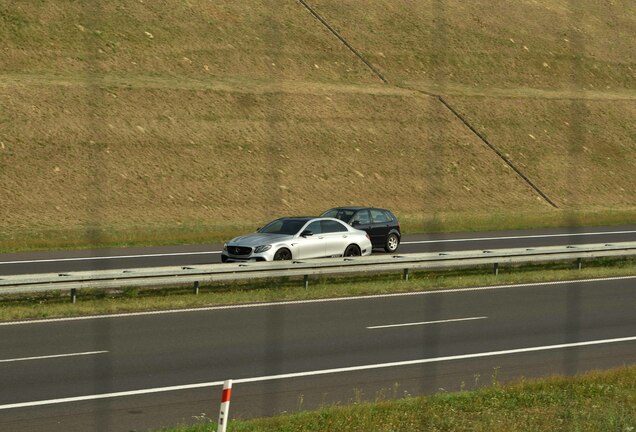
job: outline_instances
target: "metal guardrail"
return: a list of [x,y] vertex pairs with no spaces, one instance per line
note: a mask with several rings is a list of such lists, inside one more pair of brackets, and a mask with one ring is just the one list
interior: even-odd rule
[[253,262],[127,269],[119,270],[106,270],[0,276],[0,295],[66,290],[70,290],[74,302],[77,289],[109,289],[137,287],[193,286],[196,293],[201,284],[223,281],[283,277],[303,276],[306,288],[311,275],[324,275],[401,271],[407,281],[411,270],[437,269],[491,265],[496,275],[500,264],[513,264],[576,260],[580,269],[583,258],[636,256],[636,242],[612,243],[526,248],[500,249],[426,253],[379,255],[360,257],[334,258],[269,262]]

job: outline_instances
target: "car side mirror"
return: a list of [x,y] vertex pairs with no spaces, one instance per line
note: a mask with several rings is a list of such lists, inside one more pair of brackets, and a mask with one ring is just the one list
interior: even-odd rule
[[351,225],[355,227],[356,226],[360,225],[360,221],[358,220],[354,220],[356,221],[353,221]]
[[301,237],[306,237],[311,236],[313,235],[312,231],[308,230],[306,230],[301,233]]

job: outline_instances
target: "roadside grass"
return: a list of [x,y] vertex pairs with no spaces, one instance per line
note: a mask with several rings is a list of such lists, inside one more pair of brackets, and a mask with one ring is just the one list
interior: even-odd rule
[[240,234],[253,231],[259,226],[255,223],[233,224],[207,223],[203,221],[199,223],[192,222],[170,225],[149,225],[129,226],[123,225],[68,228],[46,228],[38,230],[28,229],[13,229],[0,233],[0,253],[10,253],[28,251],[100,248],[120,248],[136,246],[152,246],[213,243],[222,243]]
[[411,273],[408,281],[401,280],[401,275],[391,274],[361,274],[357,276],[310,278],[308,290],[304,288],[302,278],[281,278],[235,283],[219,283],[201,286],[197,296],[191,287],[183,287],[152,289],[126,288],[106,291],[90,290],[79,290],[77,304],[70,303],[68,292],[54,292],[29,296],[5,296],[0,301],[0,321],[21,320],[177,309],[271,302],[424,291],[445,289],[588,279],[636,275],[636,259],[599,259],[591,261],[585,261],[581,270],[574,269],[574,263],[568,262],[540,265],[514,266],[499,266],[499,275],[493,275],[491,266],[443,271],[415,272]]
[[476,212],[469,214],[458,212],[441,212],[433,214],[423,214],[397,213],[403,233],[408,234],[442,232],[465,232],[488,231],[515,230],[538,228],[551,228],[568,227],[574,231],[580,227],[608,226],[626,224],[633,224],[636,219],[636,209],[626,207],[622,209],[610,209],[606,208],[575,210],[556,209],[519,212],[513,209],[508,209],[507,211],[495,210],[488,212]]
[[[49,228],[37,230],[13,228],[0,232],[0,253],[9,253],[44,250],[119,248],[139,246],[151,246],[216,243],[221,244],[236,236],[254,231],[267,220],[258,222],[242,221],[242,223],[213,223],[205,221],[189,222],[172,225],[149,225],[130,226],[122,225],[75,228]],[[623,225],[633,224],[636,219],[636,210],[629,208],[623,209],[602,209],[577,211],[557,210],[548,210],[528,212],[505,211],[501,210],[484,213],[442,212],[433,214],[397,213],[403,235],[431,233],[446,233],[568,227],[573,230],[583,227]]]
[[[328,406],[317,410],[251,420],[232,419],[228,424],[228,432],[331,432],[335,431],[358,432],[402,431],[415,432],[419,431],[524,432],[562,431],[599,432],[633,432],[636,427],[636,366],[627,366],[606,371],[594,371],[573,377],[551,377],[543,379],[522,379],[508,384],[499,384],[495,378],[492,386],[476,390],[451,393],[441,392],[430,396],[416,397],[409,396],[396,400],[378,400],[374,402],[363,402],[347,406]],[[162,429],[162,432],[211,432],[217,430],[213,419],[195,425]]]

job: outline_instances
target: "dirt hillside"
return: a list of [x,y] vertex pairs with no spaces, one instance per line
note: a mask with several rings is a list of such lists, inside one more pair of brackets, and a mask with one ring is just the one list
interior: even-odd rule
[[[631,41],[636,35],[636,8],[625,0],[599,9],[594,2],[546,2],[487,2],[473,9],[460,2],[350,2],[319,0],[307,2],[324,22],[319,21],[300,1],[189,1],[72,3],[49,0],[38,4],[24,1],[0,4],[0,195],[0,249],[219,240],[284,214],[315,214],[333,205],[362,204],[391,207],[401,218],[407,231],[497,228],[564,223],[612,223],[636,221],[636,137],[633,126],[636,110],[636,51]],[[555,205],[548,203],[509,164],[521,170]],[[506,163],[470,127],[507,155]]]

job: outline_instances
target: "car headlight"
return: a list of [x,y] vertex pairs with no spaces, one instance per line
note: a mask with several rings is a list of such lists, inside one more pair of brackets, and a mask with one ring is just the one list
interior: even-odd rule
[[254,250],[254,253],[261,253],[266,251],[270,249],[271,249],[271,245],[259,245],[261,246],[257,246]]
[[227,253],[227,243],[224,243],[223,247],[223,251],[226,251]]

